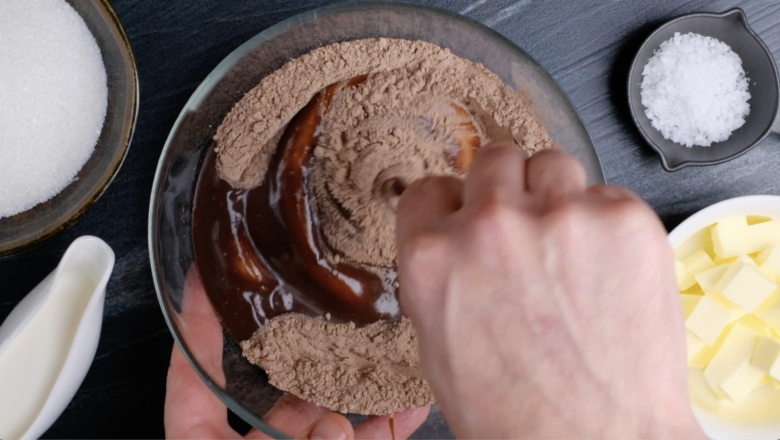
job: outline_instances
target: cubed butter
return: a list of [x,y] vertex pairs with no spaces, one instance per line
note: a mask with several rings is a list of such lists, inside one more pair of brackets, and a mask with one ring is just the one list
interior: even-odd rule
[[717,303],[721,307],[729,311],[731,315],[732,322],[745,317],[748,313],[721,294],[719,293],[708,294],[710,301]]
[[725,258],[725,259],[715,256],[713,259],[714,264],[717,266],[726,265],[732,263],[737,260],[738,257]]
[[746,253],[748,254],[756,252],[760,252],[768,248],[780,245],[780,221],[776,220],[769,221],[749,226],[749,230],[751,245],[751,249]]
[[759,311],[755,312],[755,317],[759,319],[765,323],[770,327],[776,332],[780,335],[780,309],[774,309],[776,310]]
[[774,333],[770,326],[769,326],[764,322],[753,314],[747,314],[739,319],[737,322],[753,330],[762,335],[770,338],[774,338]]
[[688,367],[688,392],[692,403],[706,407],[720,400],[719,396],[716,396],[703,377],[703,370],[699,368]]
[[777,282],[780,282],[780,245],[763,250],[755,259],[755,260],[765,274],[772,278]]
[[709,364],[720,349],[731,330],[736,324],[738,322],[733,322],[727,326],[717,340],[713,346],[705,345],[703,349],[688,361],[688,366],[691,367],[704,369]]
[[698,295],[684,294],[680,295],[685,319],[687,319],[690,315],[702,297],[702,296]]
[[751,392],[757,388],[759,383],[764,379],[766,373],[751,365],[749,361],[745,360],[739,366],[719,387],[733,403],[738,403],[744,400]]
[[729,306],[727,302],[722,300],[715,295],[708,295],[702,297],[689,316],[686,320],[686,328],[692,332],[710,346],[714,345],[720,335],[729,323],[739,318],[738,311]]
[[689,256],[697,250],[703,250],[709,254],[714,256],[711,229],[711,227],[707,227],[694,234],[684,242],[677,248],[675,250],[675,258],[680,261],[684,261]]
[[694,276],[696,281],[705,293],[715,293],[715,286],[720,280],[728,269],[730,265],[721,265],[699,273]]
[[696,284],[695,275],[706,270],[713,268],[715,265],[711,257],[703,249],[699,249],[694,251],[686,258],[681,262],[675,261],[675,270],[677,279],[678,287],[681,292],[686,290]]
[[675,272],[677,284],[679,291],[681,292],[686,290],[693,286],[696,282],[695,278],[688,271],[685,266],[683,262],[675,260]]
[[715,289],[748,313],[753,313],[774,291],[778,289],[778,285],[755,266],[755,263],[751,261],[745,261],[750,258],[744,257],[731,264],[721,279],[716,285]]
[[687,357],[688,361],[689,361],[700,352],[707,345],[704,341],[689,330],[686,330],[686,337]]
[[780,288],[773,293],[756,311],[757,312],[768,311],[773,310],[780,309]]
[[717,257],[724,259],[736,256],[751,254],[780,244],[780,221],[773,220],[749,226],[746,216],[738,216],[723,220],[712,227],[711,231],[714,251]]
[[770,374],[770,373],[780,357],[780,343],[769,337],[762,337],[759,341],[750,364],[753,366],[764,372],[764,374]]
[[711,257],[703,250],[699,249],[686,258],[683,262],[686,268],[690,274],[694,275],[698,273],[711,268],[715,266],[713,261]]
[[762,251],[756,256],[755,260],[758,265],[768,263],[772,266],[780,270],[780,245],[767,248]]
[[[759,333],[737,322],[726,337],[721,347],[704,371],[704,378],[716,394],[724,393],[732,400],[738,400],[751,391],[760,381],[766,373],[750,365],[751,360],[761,336]],[[745,388],[749,388],[746,393]]]
[[719,258],[730,258],[735,256],[747,254],[745,251],[748,232],[747,216],[738,216],[722,220],[712,227],[711,231],[714,253]]

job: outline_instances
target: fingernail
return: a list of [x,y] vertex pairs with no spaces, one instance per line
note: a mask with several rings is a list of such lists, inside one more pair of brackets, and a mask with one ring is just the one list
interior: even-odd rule
[[329,417],[326,416],[322,418],[317,422],[312,431],[310,437],[311,440],[346,440],[346,434],[340,425]]

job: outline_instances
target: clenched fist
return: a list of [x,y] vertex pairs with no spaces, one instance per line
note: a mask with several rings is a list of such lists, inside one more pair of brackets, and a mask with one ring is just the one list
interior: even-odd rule
[[418,180],[405,191],[399,203],[397,234],[402,307],[419,331],[422,366],[456,435],[469,438],[704,438],[689,407],[683,318],[673,270],[673,256],[662,224],[652,210],[635,195],[618,187],[602,186],[587,188],[583,168],[573,159],[558,151],[542,152],[527,160],[514,144],[494,144],[479,150],[465,181],[442,177]]

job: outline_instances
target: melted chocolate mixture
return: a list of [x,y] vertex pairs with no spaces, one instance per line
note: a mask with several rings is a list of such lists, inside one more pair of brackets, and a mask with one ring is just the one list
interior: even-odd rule
[[[401,318],[394,282],[396,278],[395,267],[366,267],[344,262],[333,264],[326,259],[327,246],[319,228],[319,218],[313,199],[311,165],[317,140],[316,130],[320,123],[320,109],[328,106],[338,85],[332,85],[321,92],[290,122],[272,159],[263,184],[254,190],[236,189],[218,177],[215,165],[216,155],[211,147],[203,164],[196,191],[193,215],[193,241],[196,263],[207,294],[223,324],[237,341],[246,340],[273,317],[292,312],[318,317],[329,313],[332,322],[354,322],[358,325],[366,325],[381,319],[394,321]],[[365,82],[365,75],[349,81],[346,87]]]

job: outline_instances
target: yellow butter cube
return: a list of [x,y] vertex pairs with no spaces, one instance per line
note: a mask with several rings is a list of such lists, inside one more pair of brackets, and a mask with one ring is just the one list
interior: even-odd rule
[[696,281],[705,293],[711,293],[715,292],[715,286],[720,280],[728,269],[730,265],[721,265],[699,273],[694,276]]
[[721,384],[720,388],[734,404],[742,401],[754,390],[767,374],[765,372],[753,366],[747,360],[742,362],[732,375]]
[[711,227],[707,227],[694,234],[689,238],[675,250],[675,258],[680,261],[684,261],[689,256],[698,250],[702,250],[711,255],[714,255],[711,231]]
[[769,221],[754,225],[749,226],[749,230],[751,245],[751,249],[747,253],[760,252],[768,248],[780,245],[780,221],[776,220]]
[[689,361],[700,352],[707,345],[704,341],[689,330],[686,330],[686,336],[687,358]]
[[778,285],[764,274],[756,267],[754,262],[750,261],[745,257],[738,260],[730,265],[728,269],[724,274],[720,281],[716,284],[715,289],[728,299],[746,311],[750,313],[754,312],[774,291],[778,289]]
[[759,270],[768,278],[772,280],[777,284],[780,284],[780,273],[776,271],[770,266],[766,264],[759,265]]
[[774,309],[776,310],[760,311],[755,312],[755,317],[759,319],[765,323],[770,327],[776,332],[780,335],[780,309]]
[[780,380],[774,378],[772,379],[775,390],[780,390]]
[[769,375],[775,380],[780,381],[780,358],[775,361],[775,362],[769,372]]
[[694,275],[703,271],[711,268],[715,266],[713,261],[711,257],[703,250],[699,249],[686,258],[683,263],[690,274]]
[[715,401],[723,400],[720,396],[716,395],[709,386],[703,376],[703,372],[702,368],[688,367],[688,386],[689,396],[692,402],[698,403],[698,406],[705,407],[712,404]]
[[756,258],[756,262],[760,267],[764,273],[775,280],[775,282],[780,282],[780,245],[763,250]]
[[770,296],[757,310],[757,312],[773,310],[780,309],[780,288],[774,292]]
[[711,301],[715,302],[721,307],[729,311],[731,315],[732,322],[744,317],[749,314],[740,307],[732,302],[720,293],[714,293],[708,295]]
[[720,349],[728,335],[736,324],[736,321],[727,326],[717,340],[715,344],[711,346],[707,345],[698,353],[693,358],[688,361],[688,366],[702,369],[706,368]]
[[679,291],[684,291],[693,286],[696,282],[695,278],[689,273],[684,264],[680,261],[675,261],[675,272],[677,284]]
[[726,265],[732,263],[737,260],[738,257],[727,258],[725,259],[715,256],[713,259],[714,264],[717,266]]
[[714,345],[720,335],[729,323],[736,319],[736,312],[725,303],[714,295],[704,295],[700,300],[686,320],[686,328],[692,332],[710,346]]
[[771,328],[764,322],[753,314],[747,314],[739,319],[737,322],[753,330],[762,335],[770,338],[774,338],[774,333]]
[[762,337],[757,346],[750,364],[767,374],[769,374],[773,367],[777,362],[780,355],[780,343],[768,337]]
[[745,255],[762,251],[767,248],[780,245],[780,221],[773,220],[749,226],[746,216],[739,216],[726,219],[713,226],[711,231],[714,251],[717,257],[724,259],[740,255]]
[[772,383],[773,379],[768,375],[766,375],[761,381],[757,386],[757,388],[763,387],[765,385]]
[[714,251],[715,255],[720,258],[729,258],[749,253],[744,251],[748,234],[748,225],[746,216],[739,216],[722,220],[712,227],[711,231]]
[[713,268],[715,265],[710,256],[702,249],[694,250],[683,262],[675,261],[675,270],[677,279],[678,287],[681,292],[686,290],[696,284],[695,275],[706,270]]
[[[761,336],[759,333],[737,322],[728,334],[720,348],[704,371],[704,378],[716,394],[722,391],[730,398],[739,400],[740,396],[744,397],[745,388],[750,388],[751,382],[754,389],[766,373],[760,374],[760,370],[749,365]],[[724,384],[728,384],[726,388],[722,388]]]
[[767,248],[762,251],[756,256],[755,260],[758,265],[761,265],[766,263],[770,263],[771,265],[780,269],[780,245]]
[[702,296],[698,295],[682,294],[680,295],[685,319],[687,319],[698,303]]

